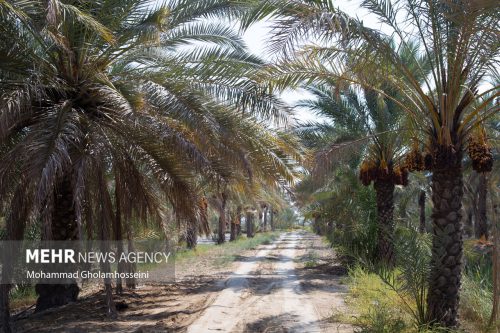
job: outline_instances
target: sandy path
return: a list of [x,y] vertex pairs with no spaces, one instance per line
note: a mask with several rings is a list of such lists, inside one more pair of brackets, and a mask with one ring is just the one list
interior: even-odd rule
[[332,323],[328,323],[327,317],[331,316],[333,306],[341,307],[343,303],[343,296],[341,288],[336,289],[331,286],[321,285],[315,277],[297,273],[297,268],[302,267],[300,261],[311,245],[310,234],[302,232],[282,233],[280,238],[272,244],[262,248],[254,258],[242,262],[234,272],[225,282],[221,282],[223,288],[215,300],[194,323],[188,327],[187,333],[219,332],[353,332],[349,327],[335,327]]
[[286,325],[294,324],[289,331],[294,332],[320,332],[318,324],[319,318],[307,296],[302,290],[299,279],[295,273],[295,262],[293,261],[296,257],[296,248],[300,240],[300,236],[296,234],[291,234],[285,239],[289,239],[288,243],[288,247],[282,250],[282,257],[280,257],[280,261],[277,265],[277,273],[284,278],[281,286],[284,315],[290,318]]
[[126,290],[124,294],[115,296],[115,301],[125,303],[128,307],[120,310],[118,319],[113,320],[105,316],[105,306],[102,293],[99,289],[82,296],[78,302],[37,314],[30,312],[15,322],[17,332],[58,333],[161,333],[165,332],[186,333],[227,332],[248,333],[321,332],[352,333],[353,329],[347,325],[334,322],[334,313],[347,311],[344,302],[346,287],[341,283],[346,270],[339,265],[334,253],[327,243],[318,236],[304,231],[283,234],[273,244],[261,246],[254,250],[247,250],[237,253],[236,261],[221,266],[217,263],[226,256],[226,252],[212,251],[209,257],[203,256],[195,257],[177,267],[178,282],[166,285],[141,285],[137,290]]
[[222,282],[222,289],[216,299],[197,321],[188,327],[188,333],[204,332],[207,330],[230,332],[235,323],[233,320],[225,320],[229,315],[236,318],[241,315],[244,309],[241,305],[245,298],[245,294],[249,286],[248,279],[251,275],[251,273],[258,265],[259,261],[264,260],[268,254],[276,245],[262,246],[265,248],[260,250],[252,261],[246,261],[241,263],[236,271],[230,276],[228,280]]

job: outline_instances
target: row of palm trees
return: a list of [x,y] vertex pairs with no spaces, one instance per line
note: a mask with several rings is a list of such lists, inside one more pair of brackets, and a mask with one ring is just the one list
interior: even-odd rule
[[[5,240],[22,240],[27,225],[39,222],[42,240],[121,239],[130,233],[130,221],[163,221],[166,203],[174,209],[176,218],[189,225],[191,246],[195,244],[197,231],[206,232],[207,197],[212,195],[220,201],[220,216],[223,227],[228,192],[235,189],[249,200],[256,200],[263,187],[277,191],[294,180],[296,163],[301,157],[296,139],[281,129],[287,123],[290,111],[256,76],[265,64],[247,51],[241,38],[225,19],[238,14],[238,8],[227,1],[203,1],[175,0],[159,3],[142,0],[50,1],[0,1],[0,152],[0,190],[1,214],[5,221]],[[79,289],[74,281],[64,285],[36,285],[38,310],[61,305],[76,299]],[[0,315],[2,332],[9,332],[9,265],[3,264]],[[111,281],[105,281],[108,306],[112,314]]]
[[[142,0],[105,0],[89,2],[52,0],[46,1],[0,1],[0,58],[0,152],[0,195],[8,239],[22,239],[26,223],[40,221],[45,239],[109,238],[111,228],[123,236],[129,220],[161,220],[166,200],[174,208],[176,216],[187,224],[192,244],[198,231],[206,231],[206,203],[211,200],[219,213],[219,241],[223,239],[228,199],[240,195],[257,199],[274,187],[278,192],[294,181],[302,155],[298,137],[283,129],[291,112],[274,93],[288,88],[307,87],[317,98],[304,104],[330,119],[332,125],[308,125],[298,131],[305,145],[316,152],[312,167],[313,181],[323,182],[341,151],[354,144],[365,146],[359,175],[364,185],[374,183],[378,221],[378,257],[390,266],[394,260],[391,238],[393,226],[393,194],[395,185],[407,185],[408,172],[426,170],[432,175],[433,228],[432,269],[427,300],[429,322],[456,327],[461,270],[462,236],[463,159],[467,148],[475,169],[483,173],[491,170],[492,155],[482,128],[483,122],[498,114],[498,84],[484,85],[498,71],[498,13],[494,1],[388,0],[363,0],[360,5],[381,22],[382,29],[373,29],[341,10],[330,0],[258,0],[246,1],[214,0],[173,0],[160,4]],[[261,19],[271,20],[270,51],[275,53],[276,63],[268,64],[247,52],[239,34],[228,22],[239,18],[242,31]],[[8,328],[8,285],[1,286],[0,320]]]
[[[390,238],[393,233],[394,189],[395,185],[401,185],[406,186],[408,182],[408,168],[403,157],[406,143],[400,129],[405,126],[406,119],[403,111],[392,99],[402,100],[403,96],[387,82],[380,83],[379,88],[392,94],[390,98],[380,94],[367,86],[363,86],[358,89],[353,85],[348,85],[342,91],[338,90],[338,85],[336,81],[331,80],[308,88],[315,98],[301,102],[299,106],[307,108],[318,115],[321,119],[330,121],[326,125],[319,122],[306,123],[299,126],[296,131],[306,141],[306,145],[319,153],[315,155],[314,172],[315,176],[323,174],[332,168],[332,162],[339,162],[339,150],[352,148],[355,142],[368,145],[360,167],[360,179],[364,186],[368,186],[373,182],[377,198],[377,211],[380,227],[378,231],[379,245],[378,256],[389,265],[394,265],[394,251],[392,242]],[[399,54],[404,62],[413,69],[428,67],[424,59],[418,59],[413,56],[419,46],[407,45],[399,50]],[[429,73],[422,73],[419,78],[422,82],[422,77]]]
[[[220,196],[214,195],[208,200],[207,205],[213,208],[214,213],[217,217],[217,225],[215,229],[217,233],[216,238],[217,243],[222,245],[226,240],[226,232],[230,233],[230,241],[234,241],[243,231],[241,227],[244,221],[246,229],[245,231],[247,238],[253,237],[258,228],[264,232],[275,229],[274,218],[278,211],[283,209],[290,204],[284,198],[283,187],[274,192],[272,188],[262,189],[257,193],[249,193],[240,188],[227,188]],[[187,244],[189,248],[196,248],[195,231],[192,224],[187,226],[188,230]],[[209,234],[210,228],[207,228],[205,234]]]
[[[260,18],[274,18],[270,41],[272,50],[282,50],[277,64],[268,69],[272,84],[279,88],[313,85],[312,91],[319,98],[306,104],[333,121],[335,136],[328,135],[330,128],[324,125],[301,129],[306,137],[323,146],[313,168],[313,173],[345,146],[341,143],[357,131],[366,138],[363,143],[368,142],[360,172],[360,179],[367,186],[373,181],[377,197],[378,230],[379,238],[378,253],[388,264],[393,261],[391,243],[394,185],[407,183],[407,172],[427,170],[431,175],[433,237],[431,271],[427,299],[428,321],[450,327],[456,326],[463,250],[461,209],[464,189],[462,170],[465,153],[467,149],[474,169],[481,173],[491,171],[493,157],[482,127],[483,122],[499,112],[498,59],[500,48],[497,40],[499,16],[498,9],[492,1],[457,1],[409,0],[403,1],[363,0],[360,5],[379,21],[381,29],[373,29],[335,7],[333,1],[263,1],[247,17],[247,22]],[[410,143],[405,144],[402,133],[408,133]]]

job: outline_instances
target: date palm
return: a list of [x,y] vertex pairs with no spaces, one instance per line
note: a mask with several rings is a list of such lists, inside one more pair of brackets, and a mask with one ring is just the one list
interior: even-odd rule
[[[488,75],[498,64],[499,49],[498,38],[499,15],[495,1],[487,0],[468,1],[412,0],[399,1],[381,0],[365,0],[360,4],[379,20],[383,28],[375,30],[365,26],[359,19],[354,18],[334,7],[333,0],[306,1],[289,1],[270,0],[256,1],[244,25],[265,17],[275,18],[271,39],[274,50],[284,50],[284,61],[269,70],[278,86],[287,86],[304,80],[321,82],[325,79],[343,80],[363,85],[371,84],[350,75],[361,70],[374,80],[389,80],[404,101],[399,100],[389,91],[379,91],[393,99],[425,135],[425,166],[417,165],[416,169],[427,168],[432,174],[433,227],[434,231],[430,279],[427,301],[429,321],[449,327],[456,326],[460,284],[463,246],[460,208],[463,194],[462,167],[463,152],[469,141],[474,149],[472,159],[477,161],[476,171],[484,172],[491,170],[491,156],[487,142],[472,135],[484,120],[499,111],[499,105],[489,103],[500,95],[498,86],[483,88]],[[416,56],[428,56],[432,71],[421,83],[392,47],[394,39],[402,46],[416,40],[421,46]],[[346,71],[337,64],[348,58],[351,70]],[[395,67],[389,76],[381,61]],[[310,40],[317,44],[304,46]],[[421,155],[414,162],[423,160]],[[303,51],[299,54],[295,51],[299,48]]]
[[[329,124],[315,124],[311,123],[299,129],[302,136],[316,136],[320,144],[319,150],[316,152],[315,173],[339,160],[340,149],[349,149],[351,154],[357,153],[363,155],[363,161],[361,165],[360,176],[363,185],[368,186],[373,182],[377,198],[378,232],[378,257],[380,261],[388,265],[392,266],[394,262],[394,250],[392,244],[393,233],[394,189],[396,184],[406,185],[408,173],[401,163],[401,151],[402,143],[398,131],[400,126],[401,112],[389,101],[367,89],[361,95],[351,88],[337,96],[335,86],[317,86],[308,88],[316,99],[298,103],[302,107],[306,106],[322,119],[328,120]],[[326,145],[320,143],[326,141]]]
[[[271,198],[284,191],[298,176],[296,165],[302,160],[300,143],[296,137],[285,130],[266,128],[261,124],[257,123],[250,126],[241,127],[226,138],[231,141],[224,149],[236,149],[233,156],[237,157],[225,162],[233,167],[223,182],[218,182],[214,190],[214,207],[219,213],[218,242],[223,243],[225,239],[225,226],[227,222],[227,215],[226,206],[231,198],[236,199],[242,204],[267,198]],[[242,143],[234,148],[234,137],[241,137]]]
[[[254,116],[285,122],[287,113],[276,98],[251,78],[262,65],[260,60],[247,54],[241,40],[233,30],[222,23],[209,23],[203,19],[234,14],[238,10],[224,1],[168,1],[158,6],[142,0],[81,2],[53,0],[49,1],[0,2],[1,37],[5,42],[0,47],[0,126],[0,189],[3,214],[6,218],[8,239],[21,239],[26,221],[42,220],[44,239],[69,240],[83,237],[83,230],[96,230],[111,223],[113,215],[108,178],[112,175],[124,221],[132,219],[160,219],[163,199],[170,201],[177,213],[191,220],[199,211],[195,181],[201,176],[207,181],[230,178],[233,168],[263,162],[256,169],[256,175],[271,171],[276,181],[291,180],[293,163],[288,154],[294,150],[255,120]],[[65,285],[37,286],[39,309],[66,303],[76,298],[75,283]],[[1,323],[8,332],[8,285],[3,285],[1,297]],[[90,233],[88,237],[107,238],[106,233]]]
[[[377,200],[378,230],[378,259],[391,267],[395,261],[392,240],[393,236],[394,190],[396,184],[406,186],[408,182],[408,171],[402,158],[405,147],[404,113],[398,104],[394,103],[392,99],[366,86],[357,90],[355,85],[344,88],[333,80],[320,86],[312,86],[308,88],[316,99],[299,103],[299,106],[306,107],[323,119],[328,120],[328,124],[310,124],[299,130],[303,137],[310,139],[314,145],[320,145],[316,163],[316,169],[321,169],[339,160],[339,153],[347,148],[350,153],[361,153],[363,160],[360,167],[360,179],[365,186],[369,186],[373,182]],[[416,58],[414,55],[418,48],[414,43],[400,48],[398,54],[408,67],[415,68],[428,68],[425,58]],[[385,91],[391,91],[394,97],[401,101],[404,96],[398,96],[389,82],[380,81],[377,85],[371,82],[370,86]],[[422,81],[424,76],[415,73],[415,77]],[[362,78],[365,73],[358,73]],[[390,72],[390,67],[386,66],[387,71]]]

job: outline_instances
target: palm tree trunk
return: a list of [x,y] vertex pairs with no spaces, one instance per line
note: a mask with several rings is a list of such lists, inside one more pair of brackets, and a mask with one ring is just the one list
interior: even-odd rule
[[500,305],[500,226],[499,217],[500,217],[498,204],[494,204],[493,208],[493,212],[492,221],[493,221],[492,230],[494,243],[492,259],[493,261],[493,298],[492,311],[489,322],[489,327],[494,328],[497,324],[497,328],[500,327],[499,323]]
[[[69,241],[78,239],[78,229],[75,212],[73,205],[73,193],[70,175],[66,175],[59,184],[55,193],[53,214],[51,224],[51,230],[47,231],[52,233],[45,236],[46,239],[60,241]],[[76,301],[80,290],[75,280],[69,280],[65,283],[61,284],[43,284],[39,283],[34,287],[38,297],[36,304],[36,312],[70,303]]]
[[267,218],[268,210],[268,206],[266,205],[263,211],[263,231],[266,232],[267,230]]
[[9,295],[11,287],[11,284],[1,284],[0,287],[0,333],[10,333],[12,332],[10,324],[10,316]]
[[[114,238],[117,243],[117,256],[120,257],[123,252],[123,237],[121,215],[121,206],[119,189],[117,185],[115,185],[115,217],[113,227]],[[120,295],[123,291],[123,285],[121,277],[117,277],[116,282],[116,293]],[[118,273],[124,273],[123,263],[119,261],[118,264]]]
[[262,209],[258,209],[258,217],[259,219],[257,225],[257,230],[260,230],[262,226],[263,222],[263,211]]
[[483,238],[488,239],[489,235],[488,236],[487,215],[487,177],[486,173],[479,173],[478,192],[478,202],[476,222],[476,238]]
[[327,224],[327,226],[326,235],[329,236],[333,234],[334,226],[333,221],[330,220]]
[[247,238],[249,238],[253,237],[253,214],[251,211],[247,211],[246,216],[246,230]]
[[[2,248],[0,252],[0,257],[2,261],[0,292],[0,333],[12,333],[10,322],[10,311],[9,296],[12,285],[11,280],[11,275],[16,262],[20,255],[21,251],[21,245],[17,242],[9,242],[10,244]],[[29,211],[30,205],[24,191],[26,184],[21,181],[13,199],[13,205],[22,209],[10,212],[6,220],[6,236],[4,240],[9,241],[17,241],[22,240]]]
[[474,231],[473,220],[473,209],[471,208],[469,208],[467,212],[467,216],[466,221],[464,227],[464,237],[468,237],[467,238],[473,237],[474,234],[473,229]]
[[274,211],[272,206],[270,206],[270,223],[271,231],[274,231],[275,230],[274,221]]
[[198,220],[197,218],[193,218],[189,224],[188,222],[187,229],[186,241],[188,249],[195,249],[197,245],[198,231]]
[[323,231],[320,225],[319,220],[319,216],[315,215],[314,217],[313,215],[313,224],[314,230],[316,234],[321,235],[323,234]]
[[5,249],[2,245],[2,274],[0,288],[0,333],[12,333],[10,322],[10,311],[9,296],[12,285],[9,280],[10,280],[9,274],[13,271],[14,263],[11,259],[18,256],[13,256],[10,252],[11,248]]
[[[113,215],[112,204],[112,200],[103,176],[100,179],[101,194],[100,233],[100,249],[102,253],[107,253],[111,250],[109,242],[111,240],[110,233],[112,227],[113,221],[117,221]],[[112,293],[112,279],[106,276],[103,280],[105,293],[106,314],[113,319],[117,317],[117,312]],[[111,273],[111,265],[109,261],[104,261],[100,263],[101,272],[102,271],[106,273]]]
[[378,257],[380,261],[389,266],[393,266],[395,259],[393,241],[393,232],[394,230],[393,221],[394,201],[393,203],[394,183],[390,181],[377,180],[374,185],[376,193],[378,224]]
[[231,220],[230,229],[230,241],[234,241],[236,240],[236,236],[237,224],[232,221]]
[[226,219],[226,204],[227,198],[225,192],[222,192],[220,196],[219,215],[218,239],[217,244],[221,244],[225,242]]
[[432,193],[433,209],[432,218],[434,235],[432,245],[431,269],[427,301],[429,321],[448,327],[457,327],[457,314],[459,302],[459,295],[463,246],[462,236],[461,211],[463,192],[462,170],[460,166],[434,170],[432,177]]
[[426,192],[423,190],[420,191],[420,192],[418,204],[419,204],[420,215],[419,217],[420,221],[419,228],[420,233],[425,233],[426,229],[426,221],[425,210]]
[[[126,278],[125,282],[128,289],[135,289],[137,284],[136,281],[132,274],[136,272],[136,264],[132,262],[127,262],[126,265],[127,273],[130,273],[130,275],[132,277]],[[131,227],[126,224],[127,242],[127,247],[128,253],[135,252],[135,247],[133,241],[132,232],[130,228]]]
[[238,226],[241,222],[241,206],[238,206],[235,214],[234,217],[231,218],[231,226],[230,241],[235,241],[237,237],[238,231]]
[[242,207],[240,206],[238,206],[239,211],[238,220],[237,229],[236,233],[238,237],[239,236],[242,234],[241,226],[242,218]]
[[237,236],[241,235],[241,231],[242,213],[242,206],[238,206],[237,209],[237,227],[236,236]]

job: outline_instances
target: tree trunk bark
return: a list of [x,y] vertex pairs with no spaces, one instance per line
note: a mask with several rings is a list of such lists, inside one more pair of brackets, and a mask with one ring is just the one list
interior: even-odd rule
[[0,333],[11,333],[12,331],[10,323],[10,315],[9,296],[10,290],[12,286],[11,284],[1,284],[0,287]]
[[231,221],[230,228],[230,241],[235,241],[236,239],[236,233],[237,227],[236,223],[233,222],[235,221]]
[[237,237],[238,233],[238,226],[240,225],[241,221],[241,206],[238,206],[236,211],[234,217],[231,218],[231,228],[230,241],[235,241]]
[[262,209],[257,208],[258,212],[258,218],[257,227],[257,231],[261,230],[261,229],[263,222],[263,213]]
[[473,210],[471,207],[467,212],[467,216],[466,221],[464,227],[464,237],[465,237],[469,238],[474,236],[473,216]]
[[[113,231],[115,240],[117,243],[117,256],[120,257],[123,252],[123,236],[121,216],[121,206],[119,189],[115,181],[115,220],[113,226]],[[123,294],[123,285],[121,277],[116,277],[116,294]],[[123,263],[119,261],[117,265],[119,266],[117,268],[119,273],[123,273],[124,271]]]
[[263,211],[263,231],[266,232],[267,232],[267,218],[268,210],[268,206],[266,205]]
[[334,227],[333,223],[334,222],[330,220],[327,224],[327,226],[326,235],[329,236],[333,234]]
[[319,235],[323,235],[323,229],[320,224],[320,221],[319,216],[315,215],[314,217],[313,215],[313,224],[315,232]]
[[[136,280],[133,276],[133,273],[137,272],[136,271],[136,264],[132,262],[128,262],[125,267],[126,267],[127,272],[130,273],[130,277],[125,279],[126,287],[130,289],[135,289],[136,287]],[[135,252],[135,248],[133,243],[132,232],[130,228],[131,227],[126,224],[127,242],[127,247],[128,253]]]
[[427,299],[429,321],[438,324],[448,327],[457,327],[457,314],[459,302],[459,295],[463,246],[461,218],[461,210],[463,191],[462,171],[460,166],[456,166],[434,171],[432,177],[432,191],[433,211],[432,215],[433,231],[431,269]]
[[226,219],[226,204],[227,198],[225,192],[222,192],[220,196],[219,216],[218,240],[217,243],[221,244],[225,242]]
[[271,231],[275,231],[274,220],[274,211],[272,206],[270,206],[270,223]]
[[237,230],[236,234],[237,236],[241,235],[241,231],[242,213],[242,206],[238,206],[237,209]]
[[499,317],[500,309],[500,220],[499,207],[497,203],[493,205],[492,231],[494,243],[492,259],[493,261],[493,298],[492,311],[491,316],[489,322],[489,327],[493,328],[497,327],[497,333],[500,327]]
[[[55,194],[54,203],[54,207],[52,215],[50,234],[45,236],[46,240],[65,241],[73,241],[78,239],[78,228],[73,203],[73,193],[70,175],[66,175],[58,185]],[[36,304],[36,312],[64,305],[76,301],[80,290],[75,280],[71,279],[67,283],[59,284],[44,284],[40,283],[35,286],[35,290],[38,296]]]
[[187,229],[186,241],[188,249],[195,249],[197,245],[198,231],[198,220],[197,218],[193,218],[189,224],[188,222]]
[[249,238],[253,237],[253,213],[249,211],[246,214],[246,230],[247,238]]
[[[10,320],[10,311],[9,296],[12,285],[11,277],[15,264],[21,253],[21,245],[16,242],[5,245],[0,249],[0,257],[2,261],[0,292],[0,333],[11,333],[12,331]],[[21,209],[12,210],[6,220],[6,236],[5,241],[18,241],[23,239],[24,231],[30,208],[30,205],[24,191],[26,185],[24,179],[19,185],[12,201],[12,205]]]
[[420,214],[419,218],[420,218],[419,230],[422,234],[426,232],[426,223],[425,208],[426,198],[426,194],[425,190],[421,190],[420,193],[418,202],[419,206]]
[[[111,249],[109,242],[112,238],[110,236],[110,230],[115,219],[113,215],[112,202],[104,177],[101,177],[100,182],[101,194],[100,239],[100,249],[102,253],[108,253]],[[106,276],[103,280],[105,293],[106,314],[111,318],[115,319],[117,315],[116,307],[113,299],[112,288],[112,279]],[[100,262],[101,271],[107,273],[111,273],[111,265],[109,261]]]
[[236,233],[238,237],[239,236],[242,234],[241,226],[242,218],[242,208],[241,206],[237,207],[239,208],[238,223],[239,222],[237,225],[237,229]]
[[378,224],[378,257],[381,262],[391,267],[394,265],[395,259],[393,241],[393,234],[394,230],[393,219],[394,204],[393,202],[394,184],[390,181],[385,181],[377,180],[374,185],[376,193]]
[[478,239],[483,237],[487,240],[489,236],[488,232],[487,217],[487,185],[488,187],[487,177],[486,173],[479,173],[478,192],[478,204],[477,211],[478,215],[476,218],[476,236]]

